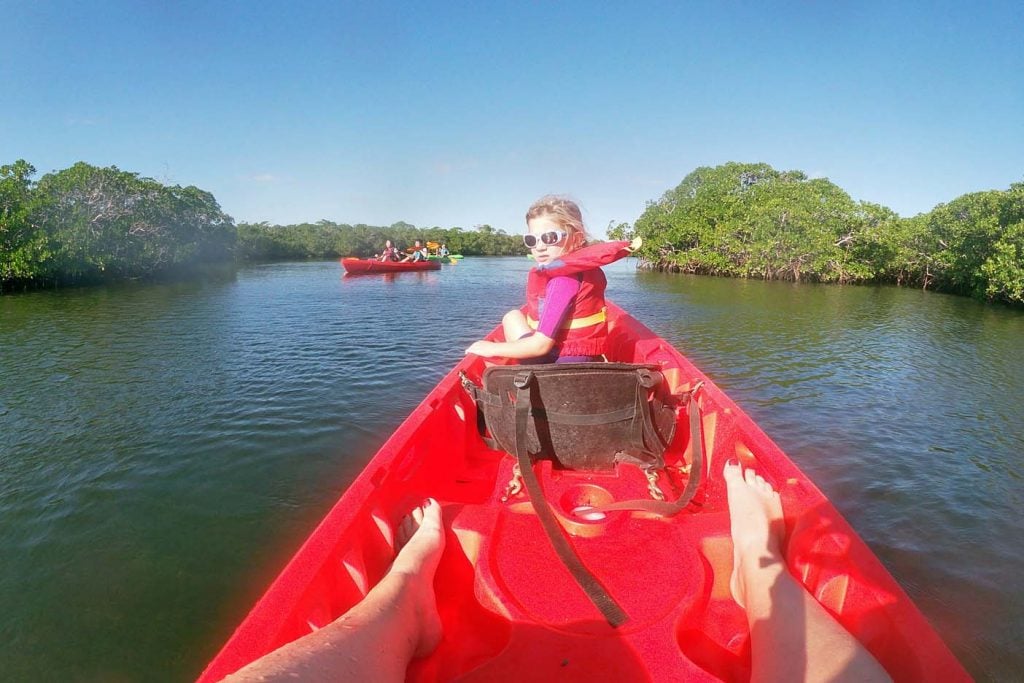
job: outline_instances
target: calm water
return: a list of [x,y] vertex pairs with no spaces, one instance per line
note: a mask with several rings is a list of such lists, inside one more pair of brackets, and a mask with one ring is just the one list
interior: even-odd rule
[[[245,268],[231,279],[193,284],[121,286],[0,297],[0,671],[5,680],[186,680],[195,676],[373,452],[472,342],[522,299],[527,259],[470,259],[439,272],[342,279],[337,263],[280,264]],[[608,268],[610,297],[694,359],[776,440],[847,516],[978,679],[1005,680],[1024,672],[1024,577],[1024,531],[1021,523],[1024,433],[1024,313],[945,296],[890,289],[803,286],[644,273],[621,261]]]

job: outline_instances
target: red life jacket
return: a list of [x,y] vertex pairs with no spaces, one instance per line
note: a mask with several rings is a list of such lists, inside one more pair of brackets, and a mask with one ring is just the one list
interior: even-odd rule
[[[601,268],[593,268],[575,275],[580,281],[580,289],[570,306],[566,319],[554,338],[561,356],[599,356],[604,354],[607,331],[604,294],[606,286],[606,278]],[[530,270],[527,286],[527,321],[533,329],[537,329],[541,313],[542,303],[550,278],[535,269]]]
[[631,254],[641,244],[638,238],[632,243],[625,241],[599,243],[570,252],[551,262],[531,269],[527,285],[527,322],[534,330],[538,328],[542,303],[548,282],[554,277],[575,275],[580,281],[580,289],[572,303],[565,321],[554,337],[561,356],[599,356],[604,354],[607,329],[604,294],[607,281],[599,266],[606,265]]

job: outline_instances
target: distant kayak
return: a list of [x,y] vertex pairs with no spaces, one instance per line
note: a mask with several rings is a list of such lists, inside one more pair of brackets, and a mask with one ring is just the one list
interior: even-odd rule
[[436,261],[385,262],[372,259],[361,259],[349,257],[341,259],[340,262],[348,274],[388,273],[412,271],[440,270],[440,263]]

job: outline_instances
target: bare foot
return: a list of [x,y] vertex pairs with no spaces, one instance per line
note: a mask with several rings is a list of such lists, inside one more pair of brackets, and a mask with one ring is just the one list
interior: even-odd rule
[[419,657],[427,655],[436,648],[442,638],[442,627],[437,607],[433,584],[435,574],[445,546],[445,538],[440,504],[433,499],[427,499],[422,506],[414,509],[402,520],[396,533],[396,540],[399,551],[388,573],[388,577],[405,581],[415,602],[420,623],[420,637],[415,656]]
[[428,655],[439,645],[442,634],[433,581],[446,543],[440,505],[434,499],[428,499],[405,518],[395,532],[399,551],[387,574],[369,592],[364,599],[328,625],[305,635],[254,661],[225,680],[235,681],[306,680],[403,681],[411,659]]
[[752,469],[748,469],[744,472],[738,463],[731,461],[726,463],[723,473],[726,482],[731,531],[734,549],[734,564],[730,587],[733,597],[741,607],[745,607],[748,591],[756,588],[764,569],[771,568],[775,571],[783,565],[781,542],[784,520],[780,495],[773,487]]

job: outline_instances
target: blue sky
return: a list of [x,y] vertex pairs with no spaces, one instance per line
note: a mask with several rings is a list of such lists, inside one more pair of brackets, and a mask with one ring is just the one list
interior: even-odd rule
[[555,3],[146,2],[63,2],[0,0],[0,164],[24,157],[43,174],[83,160],[210,191],[236,220],[287,223],[322,220],[383,225],[403,220],[419,226],[468,227],[484,223],[519,232],[527,205],[546,192],[566,193],[580,200],[592,231],[600,235],[610,221],[634,221],[645,207],[699,166],[746,160],[827,177],[854,196],[911,216],[970,191],[1005,188],[1024,179],[1024,11],[1019,2],[703,3]]

